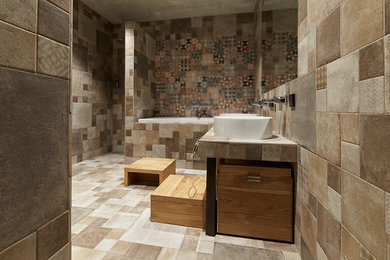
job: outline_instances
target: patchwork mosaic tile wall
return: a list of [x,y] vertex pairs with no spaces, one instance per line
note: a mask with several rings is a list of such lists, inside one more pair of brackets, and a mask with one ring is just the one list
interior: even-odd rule
[[0,164],[0,183],[1,188],[0,205],[0,259],[70,259],[70,195],[69,186],[71,175],[69,144],[70,100],[70,48],[71,36],[70,19],[72,14],[71,1],[61,0],[15,0],[11,1],[1,1],[0,6]]
[[248,108],[248,103],[254,100],[254,63],[255,59],[254,30],[254,17],[253,13],[243,14],[193,18],[174,20],[141,23],[142,27],[156,40],[156,50],[155,93],[154,97],[156,114],[167,116],[196,116],[197,109],[204,107],[215,115],[223,111],[241,111]]
[[[390,129],[390,22],[390,2],[381,0],[367,1],[356,0],[326,1],[299,0],[298,17],[298,78],[264,94],[264,98],[292,93],[296,93],[296,107],[292,109],[284,105],[278,105],[272,109],[265,107],[262,113],[272,116],[276,124],[275,130],[298,143],[300,147],[297,181],[296,215],[295,222],[295,243],[303,259],[390,259],[390,188],[389,184],[390,168],[390,141],[388,133]],[[354,10],[366,10],[366,12],[358,12]]]
[[153,98],[154,86],[154,75],[155,65],[154,61],[155,55],[155,42],[151,36],[145,32],[137,23],[127,22],[125,25],[125,153],[126,163],[130,162],[133,155],[133,143],[138,142],[137,137],[133,136],[134,124],[137,123],[139,118],[143,118],[152,117],[154,114],[154,102]]
[[124,97],[125,81],[124,77],[125,73],[125,30],[124,25],[114,25],[113,34],[114,41],[113,52],[113,79],[118,81],[119,86],[113,88],[112,100],[113,104],[112,111],[113,132],[112,137],[112,151],[116,153],[124,153],[124,137],[125,121],[124,119],[125,115],[124,111],[125,105],[125,95]]
[[142,157],[171,158],[176,159],[176,167],[178,168],[206,170],[206,159],[201,160],[200,157],[192,158],[192,153],[196,140],[201,138],[212,126],[214,124],[151,124],[135,123],[132,132],[132,144],[126,144],[126,158],[130,162]]
[[[72,87],[73,120],[72,127],[72,161],[75,163],[113,150],[113,133],[118,138],[117,130],[113,130],[113,116],[117,121],[118,114],[113,115],[113,96],[114,64],[113,57],[114,53],[113,44],[114,44],[113,25],[83,3],[78,0],[74,1],[73,44]],[[114,111],[118,113],[122,110],[116,106]],[[119,97],[115,97],[116,105],[120,102]],[[119,126],[118,122],[115,122],[115,126]]]
[[298,27],[297,24],[297,9],[284,9],[280,10],[264,11],[262,14],[261,50],[262,62],[262,80],[261,78],[262,92],[264,93],[289,81],[297,77],[298,42],[297,37],[298,37],[297,32]]

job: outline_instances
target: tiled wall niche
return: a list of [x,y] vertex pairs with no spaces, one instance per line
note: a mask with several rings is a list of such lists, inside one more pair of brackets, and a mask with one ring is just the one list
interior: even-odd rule
[[155,90],[154,94],[155,104],[154,109],[162,116],[196,116],[196,111],[201,107],[207,107],[214,115],[218,115],[221,111],[241,111],[248,108],[248,103],[254,99],[254,66],[255,56],[254,33],[254,17],[253,13],[244,14],[189,18],[183,19],[141,23],[141,27],[147,31],[156,41],[156,53]]
[[265,98],[292,93],[296,93],[296,107],[292,109],[284,105],[277,105],[272,109],[265,107],[262,114],[274,117],[275,130],[298,143],[300,147],[297,182],[296,218],[295,225],[295,243],[303,259],[390,259],[390,199],[388,182],[390,169],[390,140],[387,133],[390,128],[389,61],[390,39],[388,34],[390,30],[389,16],[390,2],[381,0],[367,1],[356,0],[326,1],[299,0],[298,17],[298,78],[262,95]]
[[[73,27],[73,52],[72,75],[72,102],[73,110],[72,137],[72,162],[76,163],[108,152],[123,152],[123,143],[124,129],[123,124],[124,96],[124,29],[120,26],[114,26],[104,18],[80,1],[74,0]],[[119,88],[114,88],[113,81],[119,81]]]
[[0,259],[48,259],[52,257],[70,259],[70,176],[69,144],[70,138],[70,45],[71,41],[70,20],[72,13],[72,2],[65,0],[15,0],[1,2],[0,17],[0,109],[0,167],[1,175],[0,222],[1,237],[0,242]]

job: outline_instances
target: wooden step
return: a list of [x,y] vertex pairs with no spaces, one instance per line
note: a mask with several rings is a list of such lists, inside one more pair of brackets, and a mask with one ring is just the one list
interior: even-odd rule
[[206,189],[206,177],[173,175],[169,175],[165,180],[151,195],[151,221],[172,224],[194,227],[205,228]]

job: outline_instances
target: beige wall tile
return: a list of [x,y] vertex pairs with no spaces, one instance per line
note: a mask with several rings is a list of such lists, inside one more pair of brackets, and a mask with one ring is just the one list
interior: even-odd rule
[[377,0],[368,1],[364,0],[344,0],[341,5],[341,54],[342,56],[351,52],[383,36],[383,0]]
[[327,165],[328,165],[327,161],[321,158],[314,154],[310,153],[309,156],[308,180],[308,185],[309,189],[323,204],[327,205],[327,192],[328,194],[327,185],[327,170],[328,172]]
[[341,237],[342,253],[348,260],[351,259],[360,259],[360,244],[344,226],[342,226],[341,233]]
[[384,76],[375,78],[369,79],[359,82],[359,111],[362,113],[384,113],[385,104],[384,103]]
[[31,71],[35,71],[35,63],[36,55],[35,51],[36,47],[35,35],[0,21],[0,65],[15,68]]
[[295,93],[296,97],[296,105],[295,109],[291,113],[291,134],[290,139],[297,142],[300,145],[311,151],[315,152],[316,143],[315,134],[316,116],[315,112],[316,108],[316,96],[315,75],[315,71],[314,71],[298,79],[291,82],[291,93]]
[[301,228],[301,232],[303,240],[309,251],[312,256],[316,256],[316,252],[317,250],[316,246],[317,242],[317,221],[313,215],[311,213],[307,207],[302,204],[301,207],[301,220],[302,224]]
[[316,30],[312,30],[308,35],[308,62],[307,67],[308,65],[308,72],[311,72],[316,69]]
[[361,163],[360,176],[364,179],[370,182],[384,190],[390,193],[390,160],[387,158],[390,158],[390,142],[389,133],[384,129],[390,129],[390,117],[387,115],[364,115],[360,115],[360,154]]
[[342,177],[342,217],[343,225],[378,259],[384,259],[385,255],[385,245],[386,241],[385,232],[385,210],[384,191],[379,189],[359,178],[349,173],[344,171]]
[[0,19],[7,22],[15,25],[30,31],[36,32],[36,21],[37,11],[36,0],[15,0],[11,1],[5,0],[0,0],[0,4],[2,7],[0,10]]
[[338,221],[341,222],[341,198],[340,194],[335,191],[330,187],[328,185],[328,207],[329,211],[333,214]]
[[308,73],[309,53],[308,55],[309,49],[309,44],[308,42],[309,36],[306,36],[305,38],[298,43],[298,51],[299,55],[298,64],[298,77],[300,77]]
[[328,260],[328,257],[327,256],[319,244],[317,242],[316,248],[317,246],[317,260]]
[[341,142],[341,165],[342,169],[344,169],[358,176],[360,176],[360,147],[357,145],[344,142]]
[[308,19],[309,25],[310,30],[315,30],[315,29],[326,16],[327,14],[326,0],[307,0],[308,15]]
[[69,61],[70,51],[69,47],[67,47],[56,42],[39,36],[38,39],[38,72],[49,75],[56,76],[64,78],[69,78]]
[[8,248],[0,253],[0,259],[3,260],[35,260],[36,258],[36,232],[35,232],[31,234],[12,245]]
[[386,193],[386,199],[385,197],[386,201],[386,232],[389,233],[390,233],[390,193]]
[[[390,113],[390,35],[386,35],[384,39],[385,67],[385,111],[386,113]],[[388,11],[389,9],[389,15],[386,17],[390,17],[390,0],[386,0],[386,4]],[[389,20],[389,31],[390,29],[390,19]]]
[[316,111],[319,112],[326,112],[327,106],[327,90],[325,89],[321,89],[323,90],[317,90],[316,93]]
[[341,134],[341,140],[344,141],[356,144],[359,144],[359,114],[355,113],[354,114],[350,113],[342,113],[344,114],[340,114]]
[[328,14],[334,10],[341,2],[343,0],[327,0],[326,2],[327,6],[327,10]]
[[330,259],[340,259],[341,255],[341,225],[327,209],[320,203],[318,205],[317,219],[318,227],[318,232],[317,236],[318,242],[321,247],[329,258]]
[[316,58],[317,67],[319,67],[335,60],[340,57],[340,9],[339,7],[336,9],[323,20],[317,29],[316,42],[317,47]]
[[355,52],[347,56],[341,58],[327,65],[327,103],[329,112],[358,112],[358,91],[359,69],[359,52]]
[[307,0],[298,0],[298,26],[307,16]]
[[340,118],[339,114],[331,113],[317,113],[317,117],[316,124],[317,124],[316,131],[316,150],[318,154],[336,165],[340,165],[341,161],[340,136]]

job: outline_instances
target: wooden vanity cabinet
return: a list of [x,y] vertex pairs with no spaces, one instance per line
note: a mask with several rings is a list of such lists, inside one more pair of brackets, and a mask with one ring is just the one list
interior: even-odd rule
[[217,232],[219,233],[273,240],[293,242],[293,185],[292,170],[288,168],[265,167],[250,165],[246,165],[224,164],[222,161],[217,168]]

